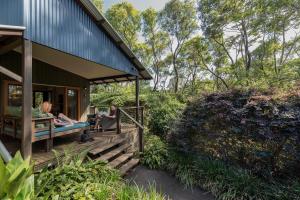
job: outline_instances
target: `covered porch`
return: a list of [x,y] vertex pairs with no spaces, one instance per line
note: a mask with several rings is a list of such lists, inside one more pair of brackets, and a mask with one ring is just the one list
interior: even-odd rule
[[[142,150],[142,109],[139,105],[139,80],[141,77],[107,67],[48,47],[31,41],[24,38],[25,27],[5,26],[1,26],[0,31],[0,53],[1,105],[1,130],[0,139],[12,155],[18,150],[21,150],[22,154],[25,158],[31,156],[37,170],[49,165],[53,165],[56,161],[56,155],[52,151],[46,152],[44,147],[50,144],[59,156],[63,156],[65,150],[72,149],[71,153],[75,155],[80,152],[92,150],[92,149],[109,143],[114,144],[114,141],[123,138],[122,143],[136,143],[138,137],[139,145],[133,144],[132,146]],[[130,108],[135,110],[135,114],[131,116],[122,109],[118,109],[117,114],[117,126],[116,130],[108,132],[93,132],[93,140],[85,143],[80,142],[81,131],[75,132],[57,137],[52,136],[52,144],[47,143],[48,140],[35,140],[36,128],[32,125],[35,120],[34,115],[34,109],[39,107],[42,102],[47,101],[54,103],[53,114],[63,113],[73,119],[83,122],[87,122],[87,117],[90,113],[89,90],[91,84],[104,84],[124,81],[135,81],[136,85],[136,108]],[[9,117],[13,117],[13,127],[12,134],[8,134],[5,124]],[[122,116],[127,118],[132,122],[130,126],[122,126]],[[115,146],[122,146],[120,142]],[[51,125],[48,130],[51,132]]]

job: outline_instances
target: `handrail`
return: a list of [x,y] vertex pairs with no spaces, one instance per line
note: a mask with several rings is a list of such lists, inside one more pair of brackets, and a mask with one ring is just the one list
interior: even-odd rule
[[[130,106],[126,107],[127,106],[123,107],[120,108],[124,109],[137,109],[138,107],[134,106]],[[144,108],[144,106],[139,106],[139,109],[140,108]]]
[[138,122],[126,112],[121,108],[118,108],[120,111],[121,112],[125,115],[131,120],[140,128],[143,130],[144,130],[143,124],[142,126],[139,122]]
[[12,158],[10,154],[0,139],[0,154],[3,159],[7,164]]

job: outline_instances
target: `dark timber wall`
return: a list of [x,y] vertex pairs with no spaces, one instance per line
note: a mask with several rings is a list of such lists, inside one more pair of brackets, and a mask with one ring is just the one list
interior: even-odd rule
[[[59,86],[76,87],[80,89],[80,116],[84,117],[89,109],[89,81],[79,76],[66,71],[60,69],[46,63],[33,59],[33,84],[39,84],[55,86]],[[21,75],[21,55],[16,52],[10,52],[6,54],[1,56],[0,57],[0,65],[20,75]],[[3,90],[3,80],[11,80],[4,75],[0,73],[1,86],[2,90]],[[1,102],[4,99],[2,95]],[[4,93],[1,90],[1,95]]]

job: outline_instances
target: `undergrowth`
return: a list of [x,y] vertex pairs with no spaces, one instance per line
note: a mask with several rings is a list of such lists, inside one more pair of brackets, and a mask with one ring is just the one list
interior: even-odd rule
[[156,136],[151,135],[147,138],[144,152],[142,162],[151,168],[166,170],[174,175],[183,183],[188,187],[192,187],[197,186],[211,192],[217,199],[228,200],[249,200],[253,199],[262,200],[295,200],[300,199],[300,182],[295,180],[274,180],[268,181],[256,176],[247,170],[225,164],[224,162],[203,157],[189,154],[177,151],[174,148],[170,147]]
[[162,195],[158,194],[152,186],[147,192],[137,186],[127,185],[122,179],[118,171],[109,168],[106,163],[99,161],[89,161],[83,162],[84,156],[84,153],[75,158],[71,158],[70,156],[66,156],[64,160],[59,162],[57,167],[52,170],[44,170],[34,177],[36,181],[35,186],[36,195],[38,200],[44,199],[67,200],[142,200],[161,200],[165,199]]

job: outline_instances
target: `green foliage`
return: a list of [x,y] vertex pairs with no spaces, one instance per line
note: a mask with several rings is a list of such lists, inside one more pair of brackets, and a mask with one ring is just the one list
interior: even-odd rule
[[138,200],[143,199],[150,200],[154,199],[161,200],[165,199],[153,189],[150,193],[148,193],[139,187],[126,185],[123,181],[118,171],[110,168],[103,161],[93,161],[91,160],[83,162],[86,153],[83,153],[74,158],[67,154],[63,161],[59,161],[58,166],[52,170],[43,170],[36,178],[36,183],[37,199],[60,199],[67,200],[69,199],[80,200],[84,199],[89,200],[109,200],[113,199],[118,200]]
[[[159,23],[158,25],[159,19],[159,15],[157,11],[152,8],[149,8],[142,12],[142,33],[145,39],[145,44],[148,50],[148,57],[150,68],[152,71],[154,75],[153,79],[154,83],[153,88],[154,91],[158,89],[159,85],[159,81],[160,82],[163,75],[163,72],[167,70],[165,61],[164,60],[164,54],[166,53],[169,42],[168,34],[165,32],[159,29]],[[145,56],[143,56],[143,60],[145,60]]]
[[30,159],[29,158],[24,161],[20,153],[18,151],[14,158],[5,165],[2,159],[0,157],[0,199],[7,200],[31,200],[34,196],[34,177],[32,174],[32,167],[30,163]]
[[179,117],[184,105],[183,103],[179,101],[175,95],[160,93],[155,93],[147,95],[147,100],[146,104],[148,111],[149,109],[148,118],[148,126],[149,130],[151,133],[159,135],[165,137],[174,121]]
[[197,19],[197,13],[195,7],[195,0],[187,0],[183,1],[179,0],[171,0],[165,5],[164,9],[160,12],[159,17],[159,22],[161,29],[167,33],[169,38],[169,46],[170,50],[168,54],[166,59],[170,58],[170,65],[173,69],[174,76],[171,82],[176,94],[179,90],[180,82],[181,73],[180,75],[180,70],[185,65],[181,66],[179,64],[178,56],[185,42],[195,33],[198,28]]
[[165,163],[167,156],[167,146],[158,136],[152,135],[146,135],[144,150],[144,151],[142,154],[143,158],[142,162],[145,166],[146,165],[152,169],[158,169],[163,167],[167,163]]
[[[294,34],[288,34],[289,31],[299,32],[299,18],[296,17],[297,11],[295,0],[276,0],[276,4],[271,0],[267,0],[263,1],[259,0],[227,0],[223,1],[211,0],[199,0],[199,15],[202,26],[201,26],[205,39],[211,44],[208,53],[212,56],[214,72],[221,72],[226,79],[230,87],[247,88],[261,88],[265,89],[271,87],[289,87],[295,83],[295,80],[299,79],[299,74],[297,74],[297,65],[290,65],[290,61],[297,59],[299,40],[298,33]],[[222,58],[222,62],[219,62],[219,58]]]
[[[242,169],[234,166],[230,166],[221,161],[211,159],[193,154],[193,155],[175,150],[173,147],[167,147],[167,156],[163,158],[164,165],[160,166],[160,168],[168,171],[173,174],[183,183],[188,187],[198,186],[211,192],[217,199],[224,200],[248,200],[255,199],[266,200],[299,199],[300,191],[300,182],[295,180],[287,181],[277,180],[267,181],[256,176],[248,170]],[[153,152],[160,148],[161,145],[168,146],[162,141],[159,142],[157,138],[147,141],[153,144],[146,144],[147,148],[144,152]],[[149,156],[143,156],[143,162],[145,165],[155,163],[157,158]],[[149,161],[152,157],[155,161]]]
[[120,2],[122,3],[115,4],[110,8],[106,11],[106,16],[108,20],[112,25],[115,29],[121,36],[128,46],[134,51],[135,51],[137,47],[138,33],[140,29],[141,25],[140,23],[141,19],[140,12],[136,9],[134,7],[131,3],[127,2]]
[[[170,0],[161,11],[150,8],[141,12],[128,2],[124,2],[113,5],[106,13],[106,17],[137,56],[153,75],[153,91],[162,89],[178,93],[182,92],[194,95],[201,92],[220,91],[237,88],[253,88],[266,89],[271,87],[288,88],[296,84],[300,76],[299,70],[300,38],[299,34],[300,24],[298,0],[226,0],[222,1],[216,0]],[[141,40],[139,36],[144,36]]]
[[103,0],[92,0],[94,4],[100,13],[101,12],[103,11]]
[[[150,130],[150,132],[154,133],[158,135],[165,136],[170,129],[171,124],[175,121],[180,114],[184,106],[184,97],[177,95],[157,92],[153,92],[146,88],[143,88],[140,97],[140,105],[145,106],[146,110],[145,117],[145,122]],[[99,107],[108,106],[112,104],[119,106],[135,106],[135,88],[130,85],[126,87],[118,85],[114,85],[108,90],[100,86],[92,91],[91,98],[92,105]]]

